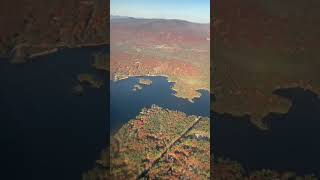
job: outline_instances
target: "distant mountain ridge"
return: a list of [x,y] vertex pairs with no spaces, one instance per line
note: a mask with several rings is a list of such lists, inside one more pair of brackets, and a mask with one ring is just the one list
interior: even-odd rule
[[129,16],[125,16],[115,15],[110,15],[110,19],[126,19],[131,18]]
[[152,21],[173,22],[177,22],[195,24],[209,25],[209,23],[203,23],[193,22],[185,20],[179,19],[174,19],[158,18],[151,18],[135,17],[128,16],[114,15],[110,15],[110,19],[111,21],[118,20],[122,20],[126,19],[137,20]]
[[110,20],[110,40],[112,52],[110,59],[110,70],[111,78],[115,80],[119,80],[135,76],[166,76],[172,82],[176,82],[172,89],[176,91],[176,96],[192,101],[193,98],[200,97],[199,89],[209,90],[209,79],[210,33],[210,29],[209,24],[198,24],[182,20],[170,19],[155,19],[133,18],[123,18],[117,17]]

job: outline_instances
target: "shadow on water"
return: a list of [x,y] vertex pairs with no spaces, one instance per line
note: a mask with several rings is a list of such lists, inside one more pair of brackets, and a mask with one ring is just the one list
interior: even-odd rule
[[211,114],[214,120],[213,131],[214,153],[215,157],[226,157],[241,162],[248,171],[266,168],[282,171],[294,171],[301,174],[309,174],[313,173],[320,176],[320,143],[319,139],[320,135],[320,100],[317,95],[310,91],[299,88],[291,88],[289,89],[281,89],[273,92],[292,101],[292,106],[287,114],[271,114],[266,117],[266,121],[268,121],[270,126],[270,130],[264,131],[258,129],[249,122],[247,117],[236,118],[229,115],[220,115],[216,113]]
[[100,89],[94,89],[86,88],[83,96],[79,97],[72,94],[72,88],[79,73],[95,73],[97,76],[106,80],[106,73],[98,72],[92,68],[93,59],[92,54],[98,52],[108,52],[107,47],[90,48],[65,49],[53,54],[48,55],[43,57],[39,57],[30,63],[17,65],[11,64],[4,60],[0,62],[0,107],[1,129],[0,136],[2,144],[1,153],[1,163],[3,172],[1,176],[7,179],[80,179],[82,173],[93,167],[95,161],[99,156],[101,151],[105,146],[108,139],[108,135],[107,113],[109,100],[107,94],[108,87],[104,86]]
[[127,79],[119,81],[110,81],[110,109],[111,116],[110,121],[111,130],[113,133],[130,119],[131,119],[138,115],[142,108],[149,108],[153,103],[161,107],[184,112],[188,115],[197,115],[209,117],[210,99],[208,91],[202,90],[198,91],[201,93],[201,97],[194,99],[194,102],[192,103],[185,99],[179,98],[173,95],[175,93],[171,88],[173,84],[168,82],[166,77],[143,77],[152,80],[152,84],[149,86],[143,86],[142,90],[136,91],[131,90],[136,83],[137,85],[140,77],[131,77]]

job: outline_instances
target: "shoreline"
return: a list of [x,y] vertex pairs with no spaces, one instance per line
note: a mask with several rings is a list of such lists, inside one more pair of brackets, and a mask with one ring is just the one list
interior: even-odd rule
[[[111,81],[115,82],[128,79],[132,77],[133,78],[137,78],[142,77],[140,78],[151,77],[163,77],[167,79],[168,83],[172,83],[174,84],[177,82],[169,79],[171,78],[167,75],[159,74],[161,75],[141,75],[123,76],[122,78],[118,79],[117,78],[115,79],[114,77],[110,79]],[[198,91],[202,90],[207,91],[209,94],[210,92],[210,88],[202,87],[194,90],[198,93],[199,93],[199,96],[189,97],[187,97],[177,96],[176,93],[171,94],[175,96],[175,97],[183,99],[188,101],[192,103],[194,103],[194,100],[200,98],[202,95],[203,94]],[[175,92],[177,92],[177,90],[173,87],[175,86],[172,86],[169,88]]]
[[[31,60],[38,57],[44,56],[58,52],[59,50],[69,48],[69,49],[78,48],[94,47],[105,46],[109,44],[110,43],[105,42],[103,43],[87,43],[75,45],[70,45],[62,43],[54,45],[47,44],[47,45],[39,45],[19,44],[15,46],[15,47],[11,49],[11,51],[9,55],[0,55],[0,59],[2,57],[10,59],[19,58],[25,59],[27,62],[27,60]],[[23,51],[23,54],[16,53],[22,50],[22,48],[35,48],[39,47],[39,49],[43,48],[47,48],[46,50],[34,52],[29,54],[28,51],[24,52]]]
[[71,45],[67,45],[57,46],[51,49],[35,53],[30,54],[27,58],[29,59],[36,58],[36,57],[48,55],[59,51],[59,50],[69,48],[67,49],[81,48],[92,47],[96,47],[108,45],[108,43],[85,43],[87,44]]

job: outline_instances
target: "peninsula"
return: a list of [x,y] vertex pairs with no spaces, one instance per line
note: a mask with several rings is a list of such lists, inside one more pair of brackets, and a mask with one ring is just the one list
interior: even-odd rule
[[[84,175],[88,179],[92,179],[92,177],[106,177],[108,174],[110,179],[138,179],[142,178],[157,179],[176,179],[182,177],[196,179],[210,179],[210,149],[210,118],[194,116],[188,116],[184,113],[166,109],[153,105],[150,109],[142,109],[141,113],[119,129],[111,138],[111,146],[110,151],[105,151],[105,153],[110,153],[110,159],[106,158],[108,154],[103,154],[96,167]],[[108,170],[107,170],[110,166],[110,175]]]

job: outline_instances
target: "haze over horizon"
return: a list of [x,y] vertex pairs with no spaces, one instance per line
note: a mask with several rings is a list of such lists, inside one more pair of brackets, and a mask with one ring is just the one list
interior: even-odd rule
[[169,18],[150,18],[142,17],[126,16],[118,15],[110,14],[111,19],[114,18],[119,18],[117,19],[124,18],[129,18],[140,19],[153,20],[151,19],[158,20],[172,20],[185,21],[190,23],[201,24],[208,24],[211,22],[196,22],[188,20],[183,19]]
[[116,16],[124,16],[137,18],[156,19],[175,19],[198,23],[210,23],[210,1],[208,0],[159,0],[155,1],[141,0],[111,0],[110,5],[110,14]]

